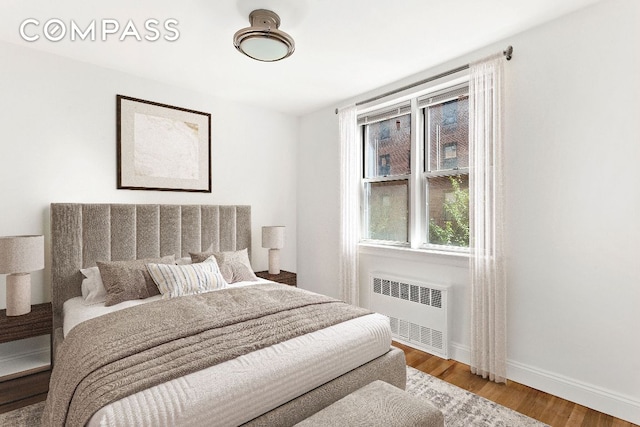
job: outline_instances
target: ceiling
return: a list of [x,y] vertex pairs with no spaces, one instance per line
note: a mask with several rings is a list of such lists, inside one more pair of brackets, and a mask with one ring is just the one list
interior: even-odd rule
[[[602,0],[256,0],[113,0],[98,2],[83,0],[1,0],[0,39],[6,41],[227,99],[269,108],[298,116],[329,106],[337,105],[344,100],[445,62],[545,22]],[[274,10],[281,18],[281,28],[296,40],[296,52],[281,62],[265,63],[252,60],[236,51],[232,43],[234,32],[249,25],[248,14],[258,8]],[[69,28],[72,20],[83,30],[95,19],[99,28],[104,19],[116,19],[121,26],[120,32],[101,42],[99,29],[96,40],[70,41],[68,34],[60,42],[51,42],[43,36],[35,42],[24,42],[19,33],[20,24],[27,18],[36,18],[41,25],[27,27],[27,34],[42,34],[46,21],[59,18]],[[175,41],[138,41],[131,36],[120,42],[119,37],[130,19],[141,36],[153,35],[143,27],[150,17],[162,22],[175,18],[180,37]],[[160,24],[161,36],[173,34],[164,30]]]

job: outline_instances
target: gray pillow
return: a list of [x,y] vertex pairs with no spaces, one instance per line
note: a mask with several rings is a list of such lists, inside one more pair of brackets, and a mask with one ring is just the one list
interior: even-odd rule
[[191,258],[193,263],[198,263],[203,262],[208,258],[213,255],[216,259],[223,277],[227,283],[235,283],[241,281],[254,281],[258,279],[252,269],[248,255],[248,251],[246,248],[238,251],[215,252],[211,251],[190,253]]
[[111,306],[127,300],[143,299],[160,294],[159,290],[147,270],[146,264],[150,263],[163,264],[175,264],[175,255],[170,255],[160,258],[153,258],[124,261],[97,262],[106,292],[105,306]]

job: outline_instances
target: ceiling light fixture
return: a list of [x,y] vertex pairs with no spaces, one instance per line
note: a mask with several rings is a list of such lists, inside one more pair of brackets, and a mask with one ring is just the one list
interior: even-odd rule
[[294,53],[295,45],[293,38],[286,33],[278,29],[280,25],[280,19],[278,15],[270,10],[258,9],[250,13],[249,20],[252,26],[237,31],[234,36],[234,45],[237,50],[250,57],[257,60],[267,62],[274,62],[285,58]]

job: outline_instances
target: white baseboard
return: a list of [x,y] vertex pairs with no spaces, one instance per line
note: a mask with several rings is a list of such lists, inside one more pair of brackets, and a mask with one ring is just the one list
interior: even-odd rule
[[[640,399],[624,395],[579,381],[554,373],[520,363],[509,359],[507,365],[507,378],[516,382],[553,395],[629,422],[640,425]],[[470,347],[457,343],[451,342],[450,347],[450,354],[452,359],[466,364],[470,364]]]
[[640,400],[573,379],[513,361],[508,361],[507,372],[507,377],[514,381],[596,410],[635,424],[640,424]]
[[452,359],[465,364],[470,365],[470,347],[466,346],[459,343],[452,342],[449,344],[449,348],[450,354]]

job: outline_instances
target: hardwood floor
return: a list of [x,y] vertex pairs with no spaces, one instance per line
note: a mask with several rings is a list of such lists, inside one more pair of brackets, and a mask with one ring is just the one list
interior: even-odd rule
[[[470,373],[469,366],[452,360],[446,360],[395,342],[395,346],[402,349],[405,353],[407,364],[412,367],[467,390],[521,413],[555,427],[639,427],[630,423],[511,381],[507,385],[493,383]],[[24,377],[0,382],[0,413],[7,412],[45,399],[49,381],[50,371],[46,370]]]
[[471,373],[468,365],[452,360],[446,360],[395,342],[393,345],[404,350],[408,365],[419,370],[474,393],[533,418],[555,427],[631,427],[636,425],[596,411],[560,398],[511,381],[506,384],[496,384]]

